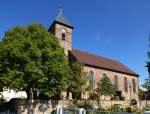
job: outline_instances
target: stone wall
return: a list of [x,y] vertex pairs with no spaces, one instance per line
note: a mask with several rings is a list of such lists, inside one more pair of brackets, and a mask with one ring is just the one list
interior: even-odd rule
[[[33,114],[43,114],[43,111],[44,113],[45,114],[50,114],[53,110],[57,110],[55,109],[59,106],[67,108],[68,107],[72,104],[72,101],[66,100],[58,100],[60,101],[54,100],[48,100],[50,101],[44,100],[39,101],[37,102],[38,101],[33,101],[33,104],[31,108],[33,110]],[[24,110],[22,106],[22,113],[20,114],[27,114],[27,108],[25,109]],[[47,109],[44,111],[42,105],[43,106],[45,104],[47,104]]]
[[[54,100],[50,100],[48,101],[38,101],[38,103],[35,103],[35,105],[33,101],[34,106],[33,104],[33,107],[32,108],[34,112],[34,114],[42,114],[43,112],[40,108],[44,102],[47,103],[48,103],[48,109],[43,113],[45,114],[49,114],[59,106],[66,108],[71,108],[73,105],[73,101],[67,100],[60,100],[58,101]],[[101,107],[104,108],[109,108],[113,105],[117,104],[117,105],[119,104],[120,106],[125,108],[125,107],[129,106],[130,102],[131,101],[100,101]],[[99,107],[98,102],[99,101],[91,100],[87,100],[93,105],[93,109],[97,109]],[[145,107],[146,103],[146,101],[141,101],[142,108],[143,107]],[[26,109],[20,114],[27,114],[27,109]],[[147,101],[147,103],[150,107],[150,101]],[[78,101],[81,102],[83,102],[83,100]]]
[[140,102],[142,108],[143,107],[150,108],[150,100],[144,100]]
[[[59,39],[61,47],[63,47],[66,55],[68,55],[68,50],[71,50],[72,48],[72,28],[59,24],[55,23],[55,24],[50,31],[52,34],[53,34]],[[62,33],[66,34],[65,35],[65,40],[62,40]]]
[[[88,73],[91,71],[95,72],[94,73],[94,90],[97,86],[98,81],[102,78],[102,77],[104,73],[109,77],[113,85],[114,83],[114,76],[117,76],[118,78],[118,85],[119,89],[118,87],[119,91],[123,92],[122,93],[122,97],[126,98],[125,99],[125,100],[129,100],[134,99],[138,100],[138,94],[139,84],[138,77],[134,76],[121,73],[110,71],[97,68],[89,66],[84,66],[84,71]],[[128,90],[126,93],[124,86],[124,78],[126,77],[128,81]],[[134,79],[136,83],[136,92],[133,92],[132,78],[133,79]],[[109,96],[107,100],[110,100]],[[103,99],[104,99],[104,97],[100,98]],[[129,88],[130,87],[132,88]]]

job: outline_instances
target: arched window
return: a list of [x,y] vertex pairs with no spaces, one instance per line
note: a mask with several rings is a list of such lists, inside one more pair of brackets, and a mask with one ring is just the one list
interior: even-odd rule
[[124,77],[124,91],[127,92],[128,90],[128,81],[126,77]]
[[118,82],[118,77],[116,76],[114,76],[114,87],[116,91],[119,91]]
[[65,33],[62,33],[62,40],[65,40]]
[[103,73],[102,78],[107,77],[106,73]]
[[93,89],[94,85],[94,72],[92,71],[90,71],[88,75],[89,85],[90,89]]
[[135,79],[132,79],[132,82],[133,92],[136,92],[136,84]]
[[64,40],[66,39],[66,30],[64,29],[62,29],[62,34],[61,39]]

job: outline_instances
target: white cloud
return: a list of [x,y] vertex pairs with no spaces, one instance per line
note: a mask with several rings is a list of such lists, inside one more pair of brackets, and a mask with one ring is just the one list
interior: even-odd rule
[[111,38],[111,37],[104,35],[103,35],[99,32],[97,32],[94,38],[94,40],[101,43],[105,45],[110,45],[112,41]]
[[98,32],[95,36],[95,40],[97,41],[101,41],[102,39],[100,32]]

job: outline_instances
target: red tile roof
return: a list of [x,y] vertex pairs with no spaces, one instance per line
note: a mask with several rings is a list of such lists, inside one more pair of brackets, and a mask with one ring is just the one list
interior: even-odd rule
[[99,68],[112,71],[126,74],[136,76],[138,76],[138,74],[137,74],[133,71],[121,63],[117,61],[110,59],[95,55],[85,52],[75,49],[73,49],[70,51],[73,56],[80,62],[85,65],[86,65]]

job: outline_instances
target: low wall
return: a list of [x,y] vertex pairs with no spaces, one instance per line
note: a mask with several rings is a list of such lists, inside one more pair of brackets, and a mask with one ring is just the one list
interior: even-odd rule
[[[52,100],[47,101],[43,100],[40,100],[42,101],[38,101],[38,102],[34,104],[34,100],[33,102],[33,106],[31,107],[33,111],[33,114],[42,114],[44,111],[44,114],[49,114],[58,107],[60,106],[66,108],[71,106],[72,104],[73,106],[73,102],[68,100],[58,100],[60,101]],[[46,110],[43,110],[43,104],[48,104],[47,108],[48,107]],[[23,110],[22,108],[22,113],[20,114],[27,114],[27,109]]]
[[[34,113],[32,114],[42,114],[44,111],[44,114],[49,114],[59,106],[67,108],[70,108],[74,106],[74,105],[73,101],[69,100],[57,100],[59,101],[55,100],[42,100],[40,101],[32,101],[33,103],[32,102],[32,107],[30,107],[33,111]],[[88,100],[86,101],[90,102],[91,105],[92,103],[93,109],[98,109],[101,104],[102,109],[103,108],[109,108],[113,105],[115,104],[119,104],[121,106],[125,108],[125,107],[129,106],[130,102],[131,101],[101,101],[99,102],[95,100]],[[25,109],[24,106],[20,106],[20,110],[19,108],[20,113],[18,114],[27,114],[27,108],[28,104]],[[148,101],[142,101],[138,103],[140,103],[142,107],[143,107],[147,106],[145,105],[150,106],[150,100]],[[44,109],[43,107],[45,104],[45,107],[47,103],[47,108],[46,110],[42,110]],[[85,100],[78,100],[78,102],[84,102]]]
[[105,108],[109,108],[114,105],[119,105],[123,107],[125,107],[129,106],[130,102],[131,101],[99,101],[99,102],[98,104],[98,101],[92,101],[94,100],[90,101],[93,105],[93,108],[96,109],[100,107],[97,105],[100,104],[101,107],[105,109]]
[[150,100],[144,100],[140,102],[142,108],[143,107],[150,108]]

